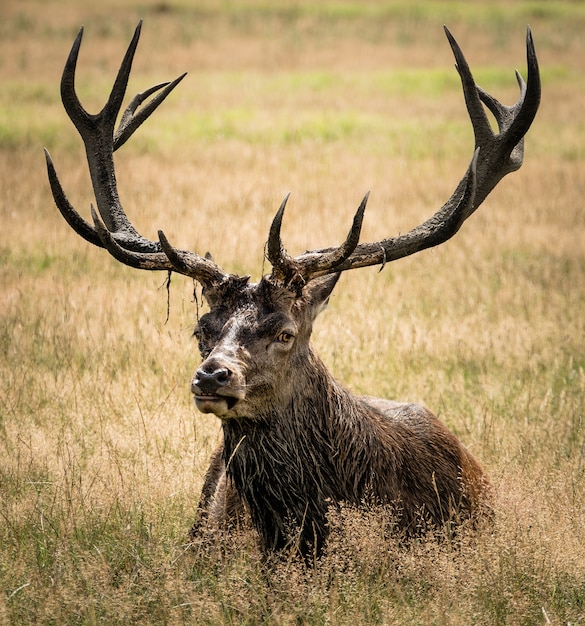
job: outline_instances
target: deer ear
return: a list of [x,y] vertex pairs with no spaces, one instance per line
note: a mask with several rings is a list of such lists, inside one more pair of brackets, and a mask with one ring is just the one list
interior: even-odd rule
[[302,298],[308,307],[312,309],[314,318],[326,308],[328,304],[330,296],[341,274],[340,272],[312,280],[303,289],[302,294]]

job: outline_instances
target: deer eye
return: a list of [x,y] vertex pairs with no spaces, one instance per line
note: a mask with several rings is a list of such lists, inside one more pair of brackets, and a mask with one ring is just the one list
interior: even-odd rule
[[276,337],[275,341],[278,343],[285,345],[289,344],[293,341],[294,337],[295,336],[291,333],[287,331],[283,331]]

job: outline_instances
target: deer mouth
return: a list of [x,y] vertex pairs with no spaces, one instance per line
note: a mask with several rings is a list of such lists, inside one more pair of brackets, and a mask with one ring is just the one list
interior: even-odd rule
[[194,396],[195,403],[198,410],[203,413],[212,413],[218,416],[225,414],[232,409],[239,402],[240,398],[233,396],[214,394],[197,393]]

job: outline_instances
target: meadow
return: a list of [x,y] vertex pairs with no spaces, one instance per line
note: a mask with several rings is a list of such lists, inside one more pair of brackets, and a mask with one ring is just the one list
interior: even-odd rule
[[[582,2],[368,0],[197,2],[182,0],[82,0],[4,0],[0,8],[0,391],[0,624],[391,624],[484,625],[585,624],[585,73],[585,6]],[[340,243],[366,190],[371,193],[361,240],[377,240],[410,229],[436,211],[451,194],[472,158],[473,137],[443,24],[457,37],[479,84],[507,104],[518,98],[514,68],[525,74],[525,31],[531,25],[542,71],[543,104],[526,140],[525,166],[503,181],[451,242],[387,266],[346,272],[314,332],[314,345],[335,376],[356,392],[425,403],[463,440],[489,473],[496,493],[494,522],[451,543],[422,540],[405,547],[386,531],[381,511],[344,509],[331,518],[333,532],[323,558],[311,569],[291,558],[264,563],[249,532],[208,550],[186,542],[209,456],[221,438],[218,418],[196,413],[188,383],[200,359],[192,332],[197,313],[193,283],[177,275],[166,289],[166,275],[129,269],[78,237],[57,213],[47,180],[42,147],[48,147],[70,201],[88,218],[92,195],[82,144],[60,103],[59,84],[63,64],[80,25],[86,25],[76,81],[80,97],[91,112],[102,107],[138,19],[145,19],[128,95],[187,71],[189,76],[115,157],[123,206],[142,233],[153,238],[161,227],[176,246],[211,253],[226,270],[258,278],[267,270],[262,254],[270,222],[284,195],[291,190],[283,234],[290,253]]]

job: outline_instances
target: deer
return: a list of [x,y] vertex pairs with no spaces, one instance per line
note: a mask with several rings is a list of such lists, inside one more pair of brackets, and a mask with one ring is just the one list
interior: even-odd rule
[[[475,139],[472,160],[449,200],[431,217],[408,232],[369,243],[359,242],[368,193],[359,205],[346,239],[339,246],[310,250],[292,257],[283,245],[281,231],[288,195],[284,198],[270,226],[264,254],[272,269],[257,281],[224,271],[210,255],[174,247],[160,229],[156,241],[141,235],[126,216],[118,194],[113,155],[181,82],[186,74],[137,94],[119,117],[143,22],[139,22],[123,59],[109,97],[100,113],[90,114],[83,107],[75,91],[76,67],[83,34],[82,26],[68,55],[61,79],[61,97],[65,110],[83,140],[97,209],[91,204],[91,224],[74,209],[62,188],[49,152],[45,149],[48,176],[54,202],[71,228],[87,242],[107,250],[116,260],[133,268],[179,273],[200,285],[208,310],[198,318],[194,332],[202,359],[189,386],[198,411],[218,417],[223,441],[210,457],[190,538],[229,528],[246,514],[265,554],[277,554],[289,550],[302,555],[321,554],[329,531],[330,510],[346,504],[360,508],[369,504],[390,506],[396,532],[408,537],[486,517],[492,492],[487,474],[468,449],[434,414],[422,405],[356,395],[335,379],[313,349],[310,341],[313,327],[343,272],[370,266],[381,266],[443,243],[453,237],[504,176],[521,168],[524,156],[524,138],[538,111],[541,94],[539,70],[530,26],[526,34],[527,80],[515,71],[520,93],[517,103],[507,107],[476,84],[464,54],[447,27],[443,27],[453,53]],[[488,113],[496,119],[497,129],[492,129]]]

